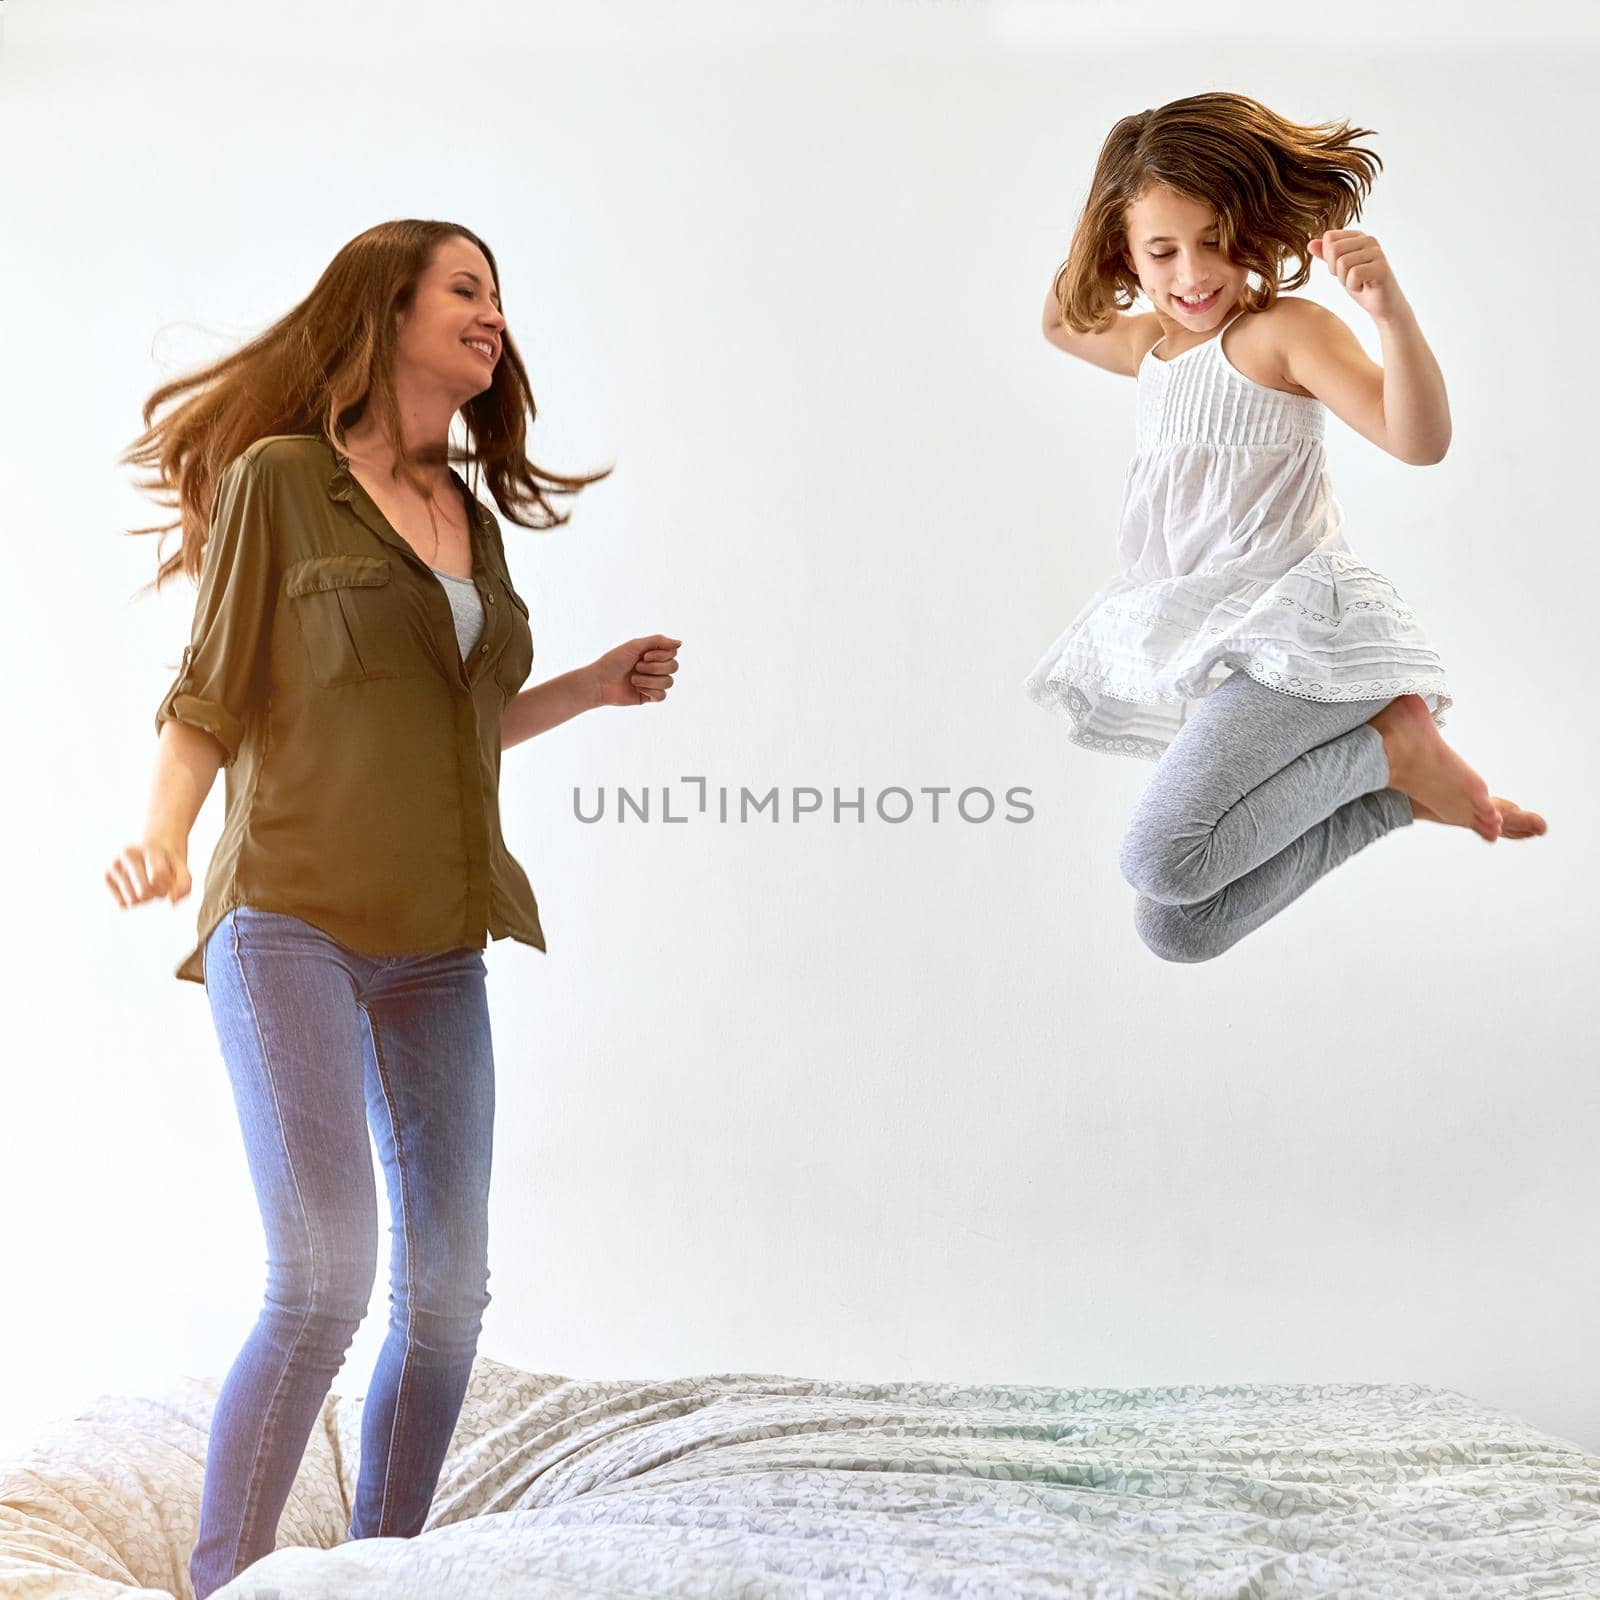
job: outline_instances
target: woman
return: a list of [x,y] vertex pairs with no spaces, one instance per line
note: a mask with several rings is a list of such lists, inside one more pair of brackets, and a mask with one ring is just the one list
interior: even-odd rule
[[[407,219],[366,230],[338,253],[306,300],[252,343],[202,373],[159,388],[144,406],[145,432],[125,456],[179,492],[183,549],[157,570],[156,586],[178,566],[200,581],[189,647],[157,714],[158,758],[144,838],[122,852],[105,877],[120,906],[188,895],[187,838],[219,765],[226,769],[226,818],[199,907],[199,940],[176,975],[205,985],[235,1098],[270,1251],[265,1305],[222,1387],[211,1426],[198,1538],[188,1566],[198,1600],[268,1553],[312,1426],[369,1303],[379,1244],[368,1127],[384,1165],[393,1221],[392,1315],[363,1411],[360,1471],[348,1537],[410,1537],[422,1530],[470,1375],[487,1294],[486,1224],[495,1077],[482,952],[491,936],[546,948],[532,891],[500,835],[500,751],[597,706],[657,703],[672,685],[679,641],[659,635],[629,640],[588,665],[524,690],[533,654],[527,607],[513,587],[497,522],[449,463],[476,461],[503,511],[522,527],[562,524],[546,494],[575,492],[606,474],[566,479],[534,467],[523,448],[534,410],[526,372],[506,329],[492,252],[466,227]],[[153,409],[188,388],[199,391],[154,427]],[[452,455],[448,432],[459,411],[472,449]]]

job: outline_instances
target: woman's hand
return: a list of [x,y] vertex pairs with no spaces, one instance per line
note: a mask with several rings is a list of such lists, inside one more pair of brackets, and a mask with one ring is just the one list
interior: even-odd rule
[[1406,303],[1379,243],[1372,235],[1355,229],[1327,230],[1322,236],[1309,240],[1311,253],[1323,260],[1360,307],[1377,321],[1399,313]]
[[161,896],[176,904],[191,892],[191,878],[186,861],[186,843],[147,836],[141,842],[128,845],[106,873],[105,879],[122,908]]
[[596,705],[636,705],[664,699],[677,669],[676,649],[683,641],[656,635],[630,640],[612,649],[592,663],[588,669],[594,682]]

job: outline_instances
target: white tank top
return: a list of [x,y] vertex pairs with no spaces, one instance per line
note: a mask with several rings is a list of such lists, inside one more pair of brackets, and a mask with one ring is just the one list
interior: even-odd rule
[[1241,311],[1216,334],[1167,361],[1148,351],[1137,372],[1136,447],[1127,472],[1116,542],[1118,574],[1099,588],[1024,680],[1027,696],[1065,720],[1069,739],[1085,748],[1157,759],[1196,703],[1237,669],[1283,692],[1317,700],[1388,699],[1407,692],[1422,695],[1440,728],[1452,700],[1438,655],[1412,612],[1385,577],[1357,559],[1345,540],[1343,511],[1333,491],[1323,446],[1326,410],[1319,400],[1270,388],[1243,376],[1226,357],[1222,339]]
[[1136,449],[1127,473],[1117,548],[1123,573],[1153,579],[1199,571],[1244,573],[1274,577],[1315,548],[1344,550],[1343,515],[1328,475],[1323,448],[1325,408],[1316,399],[1267,388],[1243,376],[1227,359],[1222,340],[1235,317],[1218,334],[1164,362],[1151,350],[1142,361],[1137,378]]

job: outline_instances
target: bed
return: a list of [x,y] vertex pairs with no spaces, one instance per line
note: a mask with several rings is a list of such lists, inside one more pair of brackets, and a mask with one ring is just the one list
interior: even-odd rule
[[[362,1396],[328,1396],[278,1529],[278,1548],[216,1592],[218,1600],[387,1595],[402,1600],[486,1600],[499,1596],[766,1596],[1112,1597],[1123,1600],[1324,1595],[1405,1597],[1600,1596],[1600,1457],[1456,1391],[1416,1384],[1269,1384],[1118,1389],[925,1382],[870,1383],[737,1373],[654,1380],[580,1379],[524,1371],[479,1355],[424,1532],[414,1539],[344,1541],[358,1458]],[[103,1395],[0,1464],[0,1594],[11,1600],[190,1597],[186,1563],[196,1532],[206,1435],[221,1379],[185,1377],[154,1397]]]

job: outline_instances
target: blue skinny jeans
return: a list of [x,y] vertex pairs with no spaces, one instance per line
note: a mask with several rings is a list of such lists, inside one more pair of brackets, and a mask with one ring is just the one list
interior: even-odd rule
[[363,1407],[358,1480],[347,1537],[411,1537],[421,1532],[465,1395],[488,1295],[487,1214],[494,1108],[494,1068],[483,953],[476,949],[387,957],[361,955],[299,918],[244,906],[225,915],[205,947],[205,984],[235,1101],[267,1242],[265,1303],[221,1388],[210,1429],[198,1532],[188,1569],[199,1600],[274,1549],[277,1525],[319,1413],[369,1304],[377,1268],[378,1222],[369,1127],[385,1173],[392,1224],[389,1327]]

